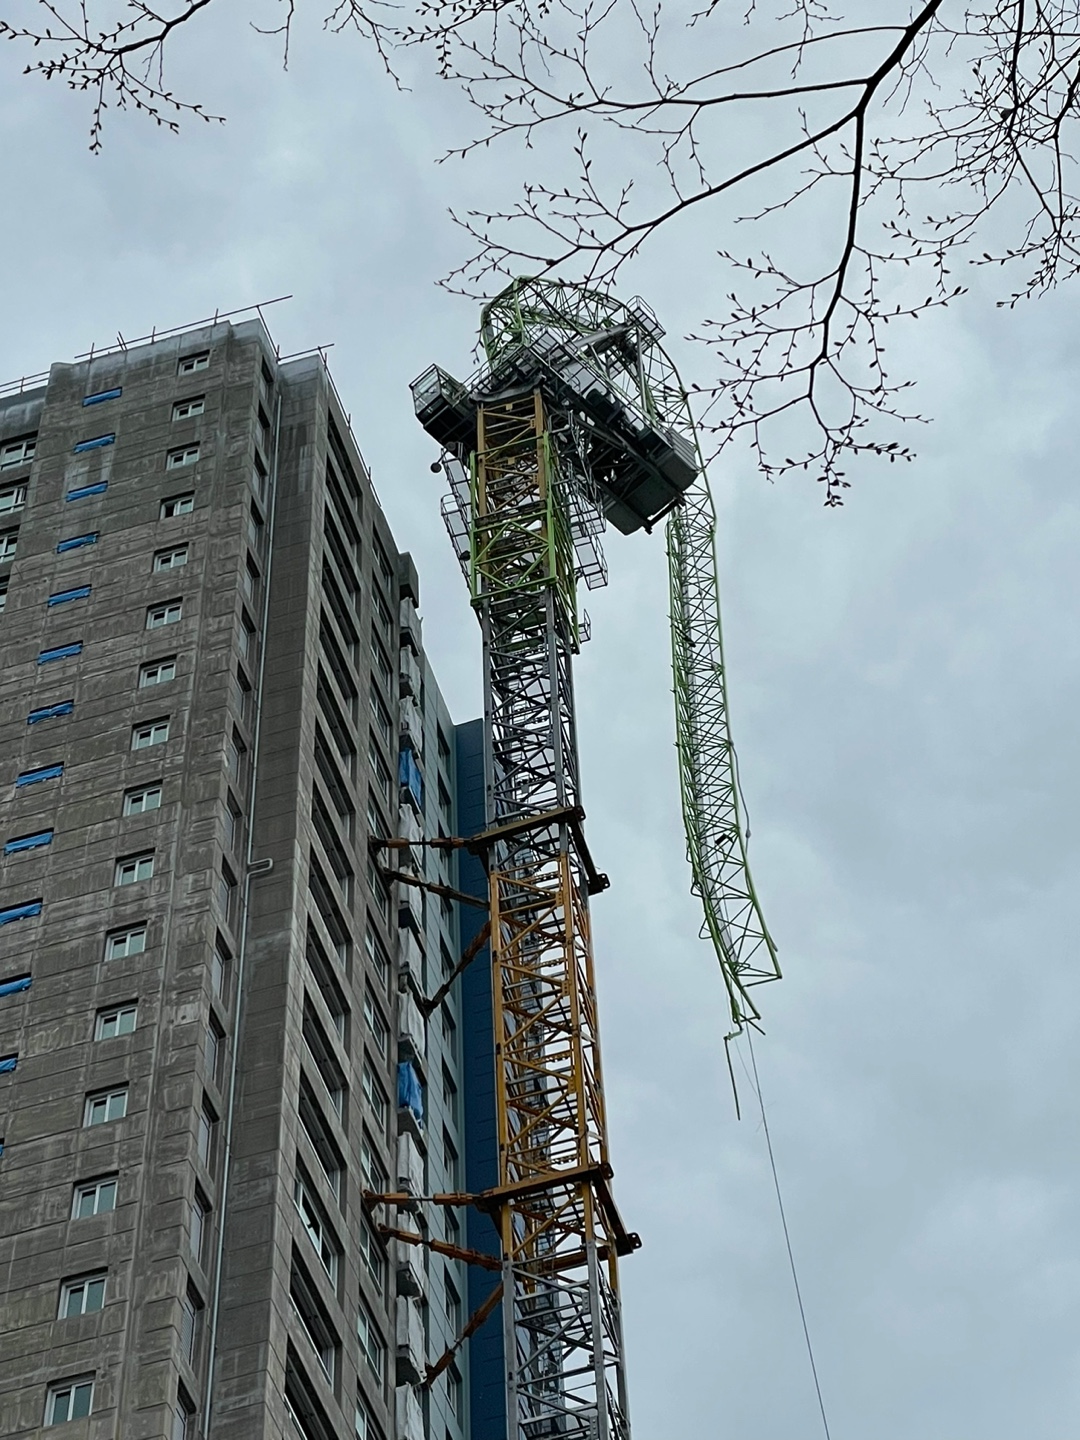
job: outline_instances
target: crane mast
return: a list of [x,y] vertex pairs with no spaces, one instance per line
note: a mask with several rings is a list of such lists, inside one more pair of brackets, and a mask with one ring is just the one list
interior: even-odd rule
[[767,976],[773,953],[746,871],[733,755],[727,723],[710,503],[684,390],[658,342],[663,333],[648,308],[560,282],[518,280],[484,309],[481,332],[486,363],[466,385],[433,366],[412,385],[418,419],[441,446],[450,489],[442,509],[482,630],[484,655],[486,831],[471,842],[488,870],[499,1185],[484,1198],[500,1236],[508,1440],[629,1440],[617,1261],[641,1242],[624,1227],[612,1198],[589,917],[589,897],[606,887],[584,842],[574,710],[573,659],[586,635],[577,588],[607,583],[599,537],[608,522],[625,534],[668,520],[678,742],[689,857],[737,1024],[757,1017],[745,986]]

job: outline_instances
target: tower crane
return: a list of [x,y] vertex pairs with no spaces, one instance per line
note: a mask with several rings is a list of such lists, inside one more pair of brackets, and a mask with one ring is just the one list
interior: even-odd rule
[[441,448],[449,488],[442,511],[482,629],[486,830],[468,843],[486,865],[495,1042],[498,1185],[482,1197],[499,1233],[508,1440],[630,1440],[617,1263],[641,1242],[623,1224],[612,1196],[588,901],[608,883],[594,865],[583,834],[572,661],[588,634],[578,592],[607,582],[600,537],[607,525],[624,534],[666,526],[678,762],[692,886],[704,906],[703,932],[715,947],[735,1030],[759,1020],[751,988],[780,974],[750,877],[727,708],[715,551],[715,513],[685,389],[661,343],[664,332],[648,307],[571,283],[520,278],[484,307],[481,324],[483,364],[466,384],[434,365],[412,384],[416,415]]

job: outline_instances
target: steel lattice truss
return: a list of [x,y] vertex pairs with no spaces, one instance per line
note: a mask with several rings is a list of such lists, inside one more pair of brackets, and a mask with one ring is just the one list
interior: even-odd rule
[[663,332],[648,308],[565,283],[517,281],[487,307],[481,324],[486,366],[465,386],[434,366],[412,385],[417,415],[443,448],[451,490],[442,510],[482,625],[485,665],[485,751],[500,1181],[508,1440],[629,1440],[616,1261],[633,1247],[611,1202],[587,896],[595,877],[581,835],[571,661],[583,637],[577,606],[577,583],[604,584],[606,572],[598,538],[607,520],[626,533],[667,519],[677,743],[688,857],[737,1028],[758,1018],[748,987],[780,974],[747,867],[727,706],[715,552],[715,516],[684,388],[659,342]]
[[[491,847],[489,859],[494,1011],[500,1073],[497,1091],[500,1185],[510,1188],[539,1181],[544,1186],[502,1207],[503,1305],[509,1420],[515,1439],[622,1440],[627,1437],[614,1237],[585,1172],[608,1165],[585,878],[568,823],[542,821]],[[480,406],[472,488],[472,588],[485,642],[487,807],[490,827],[566,811],[578,801],[571,658],[577,646],[574,555],[541,395],[536,392]]]

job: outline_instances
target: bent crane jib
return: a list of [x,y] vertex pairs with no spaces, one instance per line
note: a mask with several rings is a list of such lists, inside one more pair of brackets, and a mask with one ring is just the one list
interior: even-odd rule
[[617,1260],[632,1249],[611,1196],[588,901],[599,887],[582,835],[572,669],[584,636],[577,589],[607,583],[600,537],[608,522],[624,535],[666,524],[678,763],[692,887],[703,903],[705,934],[716,949],[735,1029],[759,1019],[749,988],[780,974],[747,867],[735,757],[730,737],[714,543],[715,514],[684,386],[660,343],[664,332],[648,307],[565,282],[518,279],[484,308],[480,326],[485,363],[467,383],[433,365],[412,384],[416,415],[441,448],[449,486],[442,512],[481,626],[484,650],[486,815],[499,1175],[495,1216],[502,1252],[502,1304],[508,1440],[629,1440]]

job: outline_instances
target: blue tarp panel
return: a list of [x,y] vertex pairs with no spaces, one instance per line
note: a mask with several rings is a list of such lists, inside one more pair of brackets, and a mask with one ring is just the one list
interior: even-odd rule
[[0,998],[27,991],[31,987],[32,979],[30,975],[24,975],[8,981],[0,982]]
[[94,449],[104,447],[115,443],[115,433],[111,433],[77,443],[73,448],[73,453],[80,453]]
[[18,1057],[17,1055],[7,1055],[0,1058],[0,1074],[12,1073],[16,1070]]
[[61,541],[56,546],[56,553],[64,553],[85,546],[98,543],[99,532],[89,532],[89,533]]
[[42,847],[51,844],[54,834],[54,830],[51,829],[12,839],[5,843],[4,850],[5,855]]
[[72,501],[103,493],[107,490],[107,481],[102,481],[70,490],[65,497],[67,501]]
[[417,1073],[410,1062],[400,1062],[397,1071],[398,1108],[409,1108],[419,1125],[423,1126],[424,1114],[423,1089]]
[[41,898],[15,906],[10,906],[0,910],[0,925],[26,918],[32,918],[41,914],[43,906]]
[[85,407],[108,401],[120,397],[122,393],[122,386],[110,389],[85,396],[82,401],[82,405]]
[[72,713],[74,708],[74,700],[70,699],[48,706],[39,708],[30,712],[27,718],[27,724],[32,725],[48,719],[61,717]]
[[43,650],[39,655],[37,661],[38,665],[65,658],[79,655],[83,648],[83,642],[79,641],[66,645]]
[[22,773],[17,776],[15,783],[16,789],[32,784],[61,777],[64,770],[63,761],[55,764],[36,768]]
[[92,587],[89,584],[59,592],[54,593],[48,597],[47,606],[51,607],[72,601],[89,597]]
[[421,773],[411,749],[407,747],[401,750],[399,757],[399,784],[408,788],[418,807],[422,808],[423,802],[423,782]]

